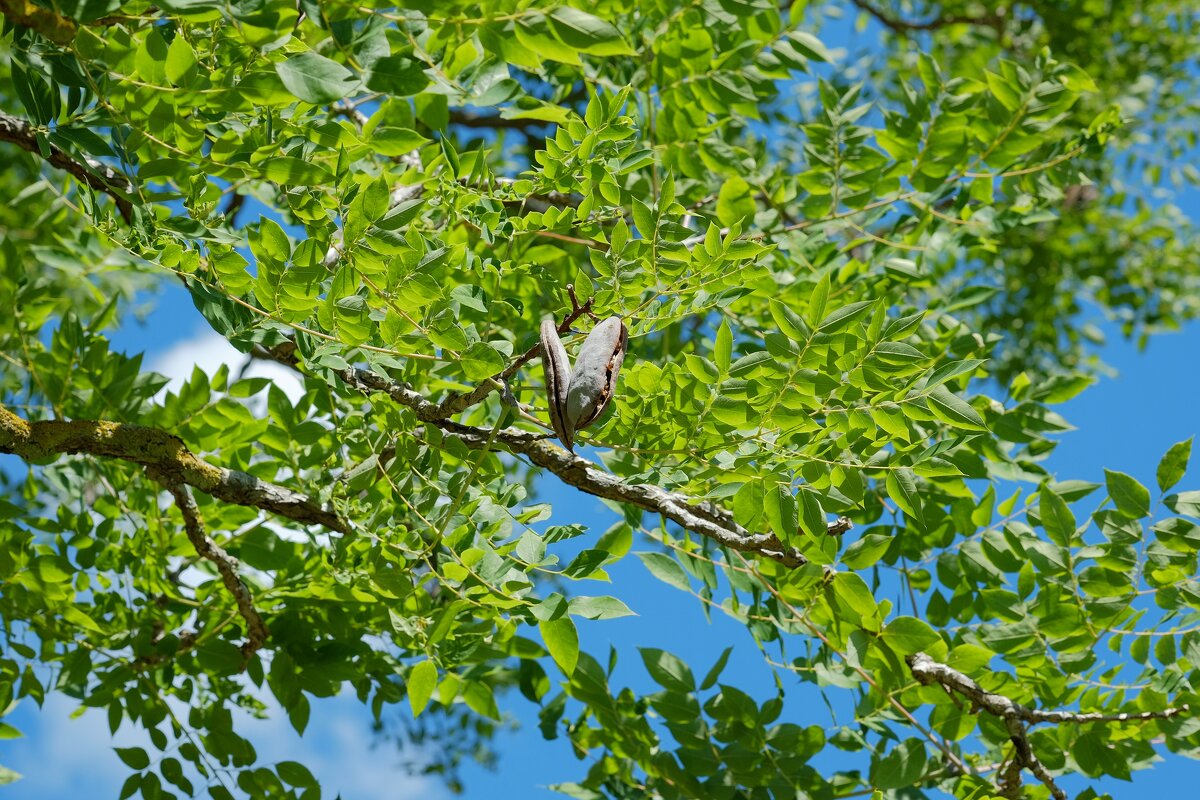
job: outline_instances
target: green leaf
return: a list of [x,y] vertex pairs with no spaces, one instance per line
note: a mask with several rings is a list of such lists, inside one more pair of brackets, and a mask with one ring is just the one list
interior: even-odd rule
[[799,527],[820,546],[820,545],[829,540],[828,533],[828,523],[825,513],[815,492],[802,488],[796,497],[799,514]]
[[375,223],[376,227],[386,231],[393,231],[402,228],[410,223],[419,213],[424,203],[424,199],[418,198],[403,202],[395,206],[391,210]]
[[922,507],[922,503],[918,490],[915,475],[911,469],[903,468],[889,471],[885,480],[885,484],[888,495],[898,506],[923,528],[925,526]]
[[647,670],[654,681],[666,689],[685,692],[694,692],[696,688],[694,676],[687,664],[673,654],[654,648],[638,648]]
[[551,11],[549,17],[555,32],[563,42],[585,53],[608,56],[632,55],[636,52],[625,42],[620,33],[612,24],[588,13],[570,6],[559,6]]
[[816,285],[809,299],[809,304],[805,316],[808,322],[816,326],[824,316],[831,288],[830,274],[824,273]]
[[802,55],[810,59],[822,62],[829,62],[832,58],[824,45],[817,37],[805,31],[796,30],[788,33],[786,37],[797,51]]
[[575,625],[569,616],[565,615],[557,619],[540,622],[538,626],[547,648],[555,662],[566,676],[571,676],[574,672],[579,656],[579,648],[578,635]]
[[398,97],[406,97],[418,94],[429,85],[430,80],[424,71],[425,65],[421,62],[404,56],[385,56],[375,61],[365,75],[366,87],[374,92],[379,92]]
[[637,615],[625,603],[615,597],[607,596],[600,596],[594,597],[582,596],[573,598],[569,602],[570,613],[590,620],[602,620]]
[[699,687],[700,690],[706,690],[715,685],[726,665],[732,652],[732,646],[727,646],[705,676]]
[[928,393],[927,398],[929,407],[934,416],[946,423],[956,427],[971,430],[986,431],[987,427],[983,419],[971,405],[941,384]]
[[895,747],[882,758],[872,763],[870,773],[871,783],[875,788],[884,790],[899,789],[915,784],[926,769],[927,757],[924,745],[919,739],[911,738]]
[[333,182],[333,175],[326,168],[319,164],[288,156],[281,156],[265,160],[259,166],[261,173],[265,179],[284,186],[308,186]]
[[764,516],[764,506],[765,490],[764,483],[758,479],[742,484],[735,494],[731,504],[735,520],[741,525],[751,531],[757,530]]
[[427,706],[438,681],[438,670],[435,664],[428,659],[415,664],[409,673],[407,687],[408,698],[414,719],[418,717]]
[[1156,473],[1157,486],[1164,492],[1176,485],[1182,478],[1186,472],[1189,461],[1193,438],[1189,438],[1171,446],[1158,465]]
[[1186,491],[1175,494],[1169,496],[1164,499],[1164,504],[1170,509],[1176,513],[1194,517],[1200,517],[1200,491]]
[[827,334],[835,333],[847,327],[866,313],[874,303],[874,301],[858,301],[834,310],[822,319],[818,326],[818,330],[822,333]]
[[531,606],[530,610],[534,617],[541,621],[550,621],[558,619],[568,613],[569,603],[561,593],[553,592],[541,601]]
[[474,381],[481,381],[499,373],[504,369],[506,362],[504,356],[490,345],[484,342],[474,342],[461,355],[461,367],[468,378]]
[[528,564],[535,565],[541,564],[545,556],[546,550],[545,541],[532,530],[527,530],[520,538],[515,549],[515,553],[520,560]]
[[892,544],[892,537],[881,534],[866,534],[848,546],[840,559],[843,564],[850,569],[857,570],[865,569],[878,561]]
[[470,680],[465,683],[462,694],[464,701],[469,708],[484,717],[495,720],[499,720],[501,716],[497,705],[492,687],[481,681]]
[[666,554],[649,552],[638,552],[634,554],[642,561],[645,567],[658,579],[679,589],[690,590],[690,583],[688,577],[679,563]]
[[1047,486],[1043,486],[1039,495],[1039,511],[1043,526],[1051,540],[1057,545],[1066,547],[1071,545],[1077,526],[1075,518],[1066,502]]
[[732,333],[727,321],[723,320],[717,331],[714,354],[714,360],[722,374],[727,374],[731,363],[732,345]]
[[393,157],[403,156],[415,150],[430,140],[415,131],[407,128],[385,127],[379,127],[367,139],[368,144],[377,152],[384,156]]
[[549,20],[541,13],[528,13],[518,18],[514,31],[519,44],[541,59],[580,66],[580,49],[564,43],[556,33]]
[[281,761],[276,764],[276,771],[281,779],[291,786],[298,788],[307,788],[317,786],[317,781],[309,769],[304,765],[295,761]]
[[122,762],[132,769],[137,770],[143,770],[148,768],[150,764],[150,759],[145,750],[140,747],[131,747],[127,748],[115,748],[116,753]]
[[776,485],[767,492],[764,502],[766,519],[771,529],[780,540],[786,543],[794,538],[798,529],[798,522],[795,498],[787,488]]
[[1105,469],[1106,484],[1109,495],[1116,505],[1119,512],[1132,519],[1138,519],[1148,516],[1150,508],[1150,495],[1149,490],[1132,477],[1124,473]]
[[177,34],[173,39],[168,47],[165,65],[165,74],[167,79],[176,86],[184,85],[197,75],[197,60],[193,49],[183,35]]
[[925,650],[942,640],[940,636],[925,621],[909,616],[901,616],[890,621],[885,627],[882,633],[883,638],[900,653],[905,655]]
[[877,604],[870,590],[861,577],[854,573],[839,573],[834,576],[833,587],[835,596],[850,609],[865,619],[874,615],[877,609]]
[[64,620],[78,626],[97,633],[104,633],[103,629],[98,625],[96,621],[86,613],[79,607],[74,605],[70,605],[63,608],[61,613]]
[[769,311],[779,331],[796,343],[805,343],[809,338],[811,333],[801,317],[787,305],[773,298],[769,302]]
[[736,175],[726,179],[719,192],[716,208],[718,217],[723,225],[730,226],[743,221],[754,215],[756,208],[750,185],[743,179]]
[[1071,746],[1071,754],[1082,772],[1089,777],[1098,777],[1106,772],[1105,764],[1112,756],[1111,750],[1107,746],[1099,734],[1093,731],[1082,733]]
[[313,52],[305,52],[292,56],[285,61],[274,64],[276,72],[286,88],[300,100],[317,105],[327,104],[345,98],[360,87],[360,80],[347,68],[325,57]]

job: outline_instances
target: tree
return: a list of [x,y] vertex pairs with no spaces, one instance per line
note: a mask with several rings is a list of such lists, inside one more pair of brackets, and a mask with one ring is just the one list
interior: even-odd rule
[[[1179,324],[1197,311],[1194,228],[1158,191],[1196,171],[1156,172],[1157,162],[1194,148],[1193,71],[1181,64],[1196,19],[1185,3],[1161,2],[1109,23],[1087,4],[851,3],[882,39],[858,62],[814,33],[840,5],[749,0],[352,4],[337,2],[7,3],[0,139],[8,143],[3,247],[0,446],[3,462],[0,705],[57,691],[147,731],[154,748],[119,751],[131,771],[125,796],[314,797],[319,789],[303,764],[263,764],[231,724],[236,710],[264,713],[268,695],[302,732],[313,701],[350,686],[378,718],[395,703],[410,707],[413,736],[437,736],[445,773],[488,739],[504,704],[537,703],[547,736],[563,735],[589,765],[564,792],[579,797],[838,797],[937,788],[960,797],[1063,797],[1058,774],[1130,776],[1163,749],[1198,754],[1200,492],[1182,489],[1191,440],[1172,447],[1158,470],[1159,498],[1123,471],[1108,471],[1105,486],[1050,475],[1042,464],[1068,423],[1050,408],[1090,385],[1089,314],[1111,312],[1137,337]],[[631,597],[592,594],[610,564],[633,555],[657,578],[744,625],[777,675],[772,698],[721,681],[724,658],[704,674],[663,648],[640,652],[658,691],[644,696],[612,684],[609,666],[579,648],[579,627],[630,613]],[[294,398],[266,379],[197,370],[177,392],[106,338],[154,288],[182,284],[209,325],[248,356],[292,369],[304,387]],[[632,337],[611,410],[567,452],[548,435],[538,324],[552,316],[572,353],[595,317],[621,316]],[[619,509],[624,521],[601,534],[536,499],[545,474]],[[854,714],[831,730],[782,719],[798,680],[843,693]],[[809,761],[826,747],[857,754],[858,770],[819,772]],[[564,541],[589,543],[563,566]]]

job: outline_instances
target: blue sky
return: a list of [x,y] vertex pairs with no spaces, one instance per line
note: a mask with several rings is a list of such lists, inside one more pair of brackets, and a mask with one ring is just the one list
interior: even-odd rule
[[[1155,466],[1170,444],[1200,433],[1196,398],[1200,396],[1200,324],[1192,324],[1180,333],[1155,336],[1144,353],[1114,333],[1099,355],[1119,372],[1057,409],[1079,429],[1065,435],[1047,465],[1060,477],[1103,481],[1103,468],[1120,469],[1153,487]],[[735,647],[723,679],[763,699],[773,693],[773,681],[745,628],[718,615],[707,622],[697,601],[650,578],[638,560],[630,556],[610,569],[613,585],[580,585],[580,593],[618,595],[637,613],[636,617],[580,625],[583,648],[603,659],[611,644],[622,654],[613,685],[653,691],[635,651],[638,646],[662,647],[680,655],[701,675],[729,644]],[[347,800],[420,797],[437,800],[451,796],[436,779],[407,777],[399,767],[400,753],[372,735],[369,714],[350,696],[315,702],[307,734],[299,738],[280,714],[265,722],[243,718],[238,729],[251,738],[264,762],[292,759],[306,764],[323,784],[325,798],[341,794]],[[5,800],[44,800],[72,796],[116,797],[128,772],[110,748],[143,743],[143,734],[126,726],[111,738],[102,712],[93,711],[71,720],[74,702],[52,694],[42,712],[25,700],[7,720],[24,732],[25,738],[0,741],[0,763],[27,776],[0,791]],[[563,738],[546,743],[537,728],[536,708],[514,692],[502,705],[520,725],[515,731],[502,731],[492,743],[501,756],[495,773],[469,764],[463,770],[466,800],[512,797],[545,798],[562,797],[543,788],[550,783],[581,779],[587,763],[577,761]],[[112,336],[117,349],[146,352],[149,367],[181,378],[198,362],[210,369],[225,361],[240,365],[242,359],[205,327],[182,289],[171,287],[144,326],[132,325]],[[585,522],[594,534],[605,530],[617,517],[600,502],[547,478],[541,486],[545,499],[553,503],[556,523]],[[1138,796],[1185,796],[1193,794],[1200,764],[1174,756],[1134,778]],[[795,721],[829,725],[828,713],[810,687],[784,682],[789,694],[787,715]],[[847,20],[827,43],[845,47],[855,38]],[[827,766],[867,766],[833,752],[819,756]],[[1110,780],[1092,784],[1119,796],[1128,792],[1126,784]],[[1200,201],[1193,191],[1186,196],[1186,210],[1194,220],[1200,216]],[[1083,780],[1066,778],[1060,783],[1073,793],[1085,787]],[[577,540],[559,546],[564,561],[582,543]],[[1186,488],[1200,488],[1199,469],[1185,479]],[[403,704],[392,713],[409,713]],[[650,549],[644,541],[634,549]]]
[[[1200,394],[1200,371],[1194,367],[1200,347],[1200,324],[1152,339],[1145,353],[1115,337],[1100,353],[1118,372],[1058,409],[1079,429],[1064,435],[1048,466],[1061,477],[1102,481],[1104,467],[1124,470],[1151,486],[1157,461],[1171,444],[1200,432],[1195,400]],[[709,625],[695,600],[652,579],[636,559],[629,556],[611,569],[612,585],[586,583],[577,588],[582,593],[619,595],[639,616],[580,625],[583,648],[603,659],[611,643],[622,655],[613,684],[652,692],[635,647],[664,647],[686,659],[699,674],[705,672],[728,644],[735,648],[723,679],[764,699],[773,691],[770,676],[745,629],[717,614]],[[265,762],[289,759],[304,762],[323,781],[328,798],[341,791],[346,800],[417,797],[434,799],[451,796],[436,779],[407,778],[399,767],[401,755],[371,734],[369,714],[351,697],[315,702],[307,734],[300,739],[281,717],[265,722],[245,720],[240,729],[251,737]],[[102,713],[93,711],[71,720],[72,702],[53,695],[41,713],[27,700],[7,719],[27,735],[0,744],[0,762],[27,777],[2,790],[6,800],[37,800],[73,796],[82,791],[97,797],[115,797],[127,773],[110,747],[140,743],[143,735],[125,727],[111,740]],[[536,726],[536,708],[515,693],[503,705],[521,725],[516,731],[502,731],[493,742],[501,757],[495,773],[468,764],[463,773],[467,800],[514,796],[562,797],[541,787],[554,782],[580,779],[586,766],[574,758],[564,740],[544,742]],[[197,319],[183,291],[172,289],[144,327],[133,326],[115,336],[119,348],[147,350],[150,367],[183,376],[197,360],[208,367],[239,358],[212,333],[190,326]],[[604,531],[616,516],[598,500],[566,488],[552,478],[543,482],[544,497],[555,505],[555,522],[585,521],[593,532]],[[1164,763],[1135,777],[1138,794],[1177,793],[1200,775],[1200,765],[1172,756]],[[789,695],[788,715],[800,723],[828,725],[828,713],[810,687],[784,683]],[[831,766],[850,766],[837,751],[821,756]],[[1108,780],[1107,790],[1119,793],[1126,785]],[[1067,779],[1063,785],[1079,791],[1084,782]],[[558,546],[565,560],[565,545],[579,546],[587,537]],[[1197,471],[1184,483],[1194,489]],[[408,713],[402,705],[394,713]]]

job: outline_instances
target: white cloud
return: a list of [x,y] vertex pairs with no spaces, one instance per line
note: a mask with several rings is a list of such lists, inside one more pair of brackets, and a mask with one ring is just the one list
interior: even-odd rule
[[[176,391],[191,375],[194,368],[198,366],[201,370],[210,375],[223,364],[229,366],[231,378],[235,378],[250,357],[238,351],[221,336],[213,331],[206,329],[197,332],[194,336],[175,343],[166,350],[153,358],[148,368],[169,378],[167,390]],[[294,402],[303,394],[303,384],[297,374],[282,365],[260,360],[253,360],[246,371],[247,376],[269,378]]]
[[135,735],[127,729],[111,737],[103,712],[94,709],[73,720],[69,716],[77,706],[76,702],[60,694],[48,694],[41,710],[29,699],[23,700],[7,720],[25,734],[24,738],[10,741],[5,749],[3,761],[5,766],[23,774],[23,778],[3,788],[5,800],[68,797],[76,794],[86,787],[111,787],[110,796],[116,796],[129,771],[119,760],[111,747],[145,746],[149,738],[139,732]]
[[[351,696],[325,699],[310,698],[313,713],[303,738],[294,732],[274,698],[262,698],[268,703],[268,718],[259,720],[234,709],[234,728],[253,743],[261,766],[291,759],[305,765],[321,784],[323,797],[341,797],[345,800],[407,800],[447,800],[451,794],[437,778],[409,774],[400,766],[395,744],[373,737],[369,712]],[[119,760],[112,747],[144,747],[154,760],[155,754],[144,731],[125,722],[114,737],[109,732],[104,711],[93,708],[74,720],[70,715],[78,703],[60,694],[51,693],[40,712],[32,701],[24,700],[7,720],[24,732],[25,738],[7,741],[0,763],[25,777],[3,788],[4,800],[40,800],[75,796],[116,797],[130,772]],[[186,708],[172,701],[178,717],[187,719]],[[205,783],[191,770],[187,776],[200,788]]]

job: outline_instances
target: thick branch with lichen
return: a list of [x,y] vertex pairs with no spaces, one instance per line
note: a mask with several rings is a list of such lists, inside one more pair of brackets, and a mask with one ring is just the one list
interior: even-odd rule
[[981,709],[1001,719],[1004,723],[1014,747],[1013,759],[1001,773],[1001,788],[1006,797],[1019,797],[1020,768],[1026,768],[1046,786],[1054,797],[1065,800],[1066,795],[1055,783],[1052,777],[1033,752],[1028,737],[1028,726],[1042,722],[1059,723],[1121,722],[1166,719],[1188,713],[1190,709],[1187,704],[1158,711],[1108,714],[1085,712],[1051,711],[1029,708],[1003,695],[987,691],[965,674],[934,660],[922,651],[906,657],[906,661],[914,678],[923,685],[939,684],[948,692],[959,694],[971,700],[973,712]]
[[351,524],[334,511],[308,495],[260,479],[247,473],[214,465],[192,453],[178,437],[158,429],[135,425],[93,420],[50,420],[29,422],[0,405],[0,452],[16,455],[28,461],[39,461],[66,454],[87,454],[118,459],[142,465],[153,479],[168,486],[185,484],[226,502],[263,509],[300,523],[319,525],[340,533],[349,533]]
[[37,5],[27,0],[0,0],[0,15],[16,25],[33,29],[52,42],[61,45],[68,45],[73,41],[78,27],[74,21],[57,13],[51,9]]

